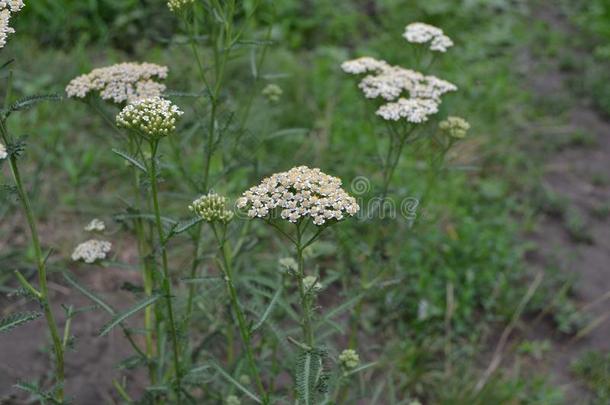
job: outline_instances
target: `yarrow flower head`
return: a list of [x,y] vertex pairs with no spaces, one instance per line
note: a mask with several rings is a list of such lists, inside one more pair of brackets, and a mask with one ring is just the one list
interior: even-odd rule
[[267,217],[277,208],[280,212],[281,218],[295,223],[304,218],[310,218],[315,225],[322,225],[329,221],[340,221],[347,215],[354,216],[360,209],[355,199],[347,194],[341,187],[341,179],[326,174],[317,169],[311,169],[305,166],[292,168],[288,171],[275,174],[262,180],[261,184],[251,188],[244,193],[237,203],[238,208],[248,208],[247,215],[252,218],[258,217],[262,218]]
[[117,125],[137,132],[149,139],[158,139],[174,132],[176,121],[183,113],[179,108],[170,101],[159,97],[151,98],[140,100],[128,105],[117,115],[116,119]]
[[241,405],[241,401],[240,400],[237,396],[233,395],[228,395],[225,401],[225,404],[228,405]]
[[23,0],[0,0],[0,48],[3,48],[6,44],[7,38],[9,34],[15,33],[15,30],[9,26],[11,14],[15,13],[21,10],[24,6]]
[[454,138],[460,139],[464,138],[471,127],[469,123],[464,119],[460,117],[451,116],[444,120],[439,123],[439,129],[450,136]]
[[452,47],[454,45],[451,39],[445,35],[442,29],[431,25],[419,22],[415,22],[406,26],[403,36],[408,42],[419,44],[430,43],[429,49],[433,51],[446,52],[448,48]]
[[93,218],[89,223],[89,224],[84,227],[84,230],[88,232],[100,232],[105,230],[106,229],[105,224],[103,221],[96,218]]
[[361,80],[358,86],[362,91],[366,98],[382,98],[388,101],[392,101],[400,97],[403,92],[407,92],[411,98],[427,98],[435,100],[440,103],[442,96],[449,92],[457,90],[457,86],[447,81],[438,78],[434,76],[426,76],[419,72],[398,66],[393,66],[382,61],[378,61],[372,58],[365,57],[348,61],[343,63],[342,67],[345,72],[353,74],[357,74],[369,72],[374,72],[366,76]]
[[194,212],[205,221],[211,223],[216,222],[227,223],[232,219],[234,214],[233,211],[228,208],[228,199],[213,192],[211,192],[206,195],[202,196],[194,201],[189,207],[190,210]]
[[347,371],[355,369],[360,363],[360,359],[358,354],[355,350],[351,349],[346,349],[341,352],[338,358],[341,365]]
[[386,61],[376,59],[371,57],[361,57],[359,58],[343,62],[341,66],[342,70],[347,73],[352,74],[361,74],[371,72],[380,73],[389,67],[390,65],[385,62]]
[[294,273],[298,270],[298,265],[295,259],[291,257],[283,257],[285,258],[280,258],[278,261],[279,266],[281,271],[290,273]]
[[421,99],[417,98],[413,99],[400,98],[397,102],[388,103],[382,106],[377,110],[376,114],[386,120],[391,121],[398,121],[403,119],[410,123],[417,124],[425,122],[428,120],[429,116],[438,112],[438,105],[435,101],[427,99]]
[[154,79],[166,79],[168,72],[168,67],[150,63],[136,63],[128,62],[95,69],[89,73],[77,77],[70,82],[66,88],[67,97],[82,98],[93,92],[100,92],[101,99],[113,101],[118,104],[129,103],[142,99],[161,96],[166,87]]
[[283,93],[283,90],[276,84],[268,84],[262,91],[262,95],[267,98],[270,102],[274,103],[278,102],[280,98]]
[[319,282],[317,277],[313,276],[307,276],[303,278],[303,284],[306,290],[311,292],[316,293],[322,290],[323,287],[321,283]]
[[188,6],[192,5],[194,1],[195,0],[168,0],[167,4],[169,9],[173,12],[179,12]]
[[107,255],[110,251],[113,245],[110,242],[92,239],[78,245],[75,249],[71,256],[73,261],[83,261],[86,263],[93,263],[99,260],[105,259]]
[[6,159],[8,156],[8,154],[5,146],[1,143],[0,144],[0,160]]

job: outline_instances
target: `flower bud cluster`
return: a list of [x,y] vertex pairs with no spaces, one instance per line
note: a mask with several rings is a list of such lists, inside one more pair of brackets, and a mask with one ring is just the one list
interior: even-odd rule
[[168,135],[174,132],[176,121],[183,113],[179,108],[170,101],[159,97],[151,98],[140,100],[126,106],[116,117],[117,126],[132,130],[150,139],[157,139]]
[[283,90],[278,85],[274,84],[268,84],[262,91],[262,95],[270,101],[268,102],[275,103],[279,101],[282,94],[283,94]]
[[202,196],[194,201],[189,207],[190,210],[194,212],[205,221],[211,223],[216,222],[227,223],[232,219],[234,214],[233,211],[228,208],[228,199],[213,192],[211,192],[206,195]]
[[347,370],[347,371],[355,369],[360,363],[360,359],[358,354],[355,350],[349,349],[344,349],[338,358],[339,362],[343,369]]
[[5,146],[1,143],[0,144],[0,160],[6,159],[8,157],[8,153]]
[[181,11],[194,3],[194,0],[168,0],[167,5],[171,12],[177,13]]
[[444,120],[439,123],[439,129],[443,132],[454,138],[460,139],[464,138],[471,127],[469,123],[464,119],[460,117],[451,116]]

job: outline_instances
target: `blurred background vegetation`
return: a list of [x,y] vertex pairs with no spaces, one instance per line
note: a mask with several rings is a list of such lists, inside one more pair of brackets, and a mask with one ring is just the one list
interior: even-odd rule
[[[535,218],[550,198],[540,187],[540,149],[524,136],[528,124],[558,106],[537,103],[526,87],[528,73],[515,66],[525,47],[531,46],[542,56],[561,56],[562,70],[577,73],[574,90],[593,99],[600,112],[610,114],[610,0],[552,1],[579,31],[555,31],[530,17],[535,2],[515,0],[352,0],[347,1],[279,0],[267,3],[256,12],[260,26],[253,29],[254,38],[263,38],[270,24],[272,45],[263,68],[263,83],[253,82],[250,63],[258,47],[245,45],[230,67],[227,103],[243,103],[251,90],[259,94],[264,84],[277,83],[283,90],[281,102],[274,105],[257,94],[247,132],[223,144],[223,156],[239,157],[247,163],[240,167],[226,167],[224,157],[215,162],[216,188],[234,197],[256,178],[300,164],[317,166],[346,180],[378,172],[378,139],[373,136],[371,115],[353,81],[339,70],[341,61],[366,54],[409,67],[409,52],[400,35],[406,23],[421,20],[443,28],[457,46],[438,60],[432,73],[458,84],[460,91],[443,103],[443,111],[468,118],[472,126],[471,136],[454,153],[450,170],[444,173],[417,214],[416,225],[399,229],[391,271],[401,288],[385,288],[364,311],[365,358],[374,359],[380,352],[393,359],[397,398],[414,397],[425,403],[465,404],[520,403],[545,404],[564,403],[565,397],[542,373],[516,367],[497,373],[481,393],[472,388],[501,331],[514,314],[531,281],[524,257],[534,246],[521,236],[534,226]],[[123,61],[147,61],[169,66],[168,88],[176,93],[175,102],[189,113],[189,99],[178,94],[192,92],[196,70],[177,24],[162,0],[39,0],[30,2],[12,23],[16,30],[2,56],[16,59],[15,88],[19,94],[60,93],[71,78],[97,67]],[[60,104],[46,104],[13,120],[13,131],[29,136],[29,171],[39,216],[54,232],[45,239],[67,258],[80,228],[90,217],[122,212],[120,172],[107,140],[111,132],[81,104],[66,99]],[[184,172],[201,172],[194,122],[185,121],[180,138],[164,152],[170,159],[165,168],[164,203],[179,213],[194,197],[181,181]],[[341,282],[349,288],[371,253],[361,223],[347,224],[333,235],[340,247],[324,242],[315,254],[325,260],[326,271],[351,269]],[[554,325],[563,333],[575,333],[580,318],[568,294],[556,294],[569,281],[564,274],[550,274],[528,305],[528,314],[547,309]],[[395,186],[397,196],[421,196],[425,187],[421,154],[413,149],[403,158]],[[0,254],[0,281],[5,291],[25,241],[8,241]],[[275,268],[278,255],[260,247],[258,268]],[[0,206],[0,219],[7,224],[16,207],[9,199]],[[609,396],[598,371],[594,377],[600,405]],[[539,347],[530,345],[516,355],[531,359]],[[561,54],[566,42],[580,53]],[[579,363],[579,373],[587,379],[587,367]],[[447,331],[449,296],[453,303]],[[249,158],[254,150],[259,163]],[[182,156],[176,150],[191,151]]]

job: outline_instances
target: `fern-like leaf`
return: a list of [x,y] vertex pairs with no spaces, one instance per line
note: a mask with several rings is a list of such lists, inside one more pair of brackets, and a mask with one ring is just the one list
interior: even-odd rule
[[162,297],[162,296],[158,294],[146,298],[138,303],[132,307],[122,312],[115,315],[100,331],[99,336],[104,336],[109,333],[112,329],[128,318],[152,304],[154,303]]
[[281,283],[280,285],[270,302],[257,323],[252,327],[252,332],[253,332],[260,328],[265,322],[268,318],[272,312],[279,299],[283,289]]
[[313,350],[303,350],[298,356],[296,368],[296,387],[298,402],[299,405],[313,405],[317,404],[317,398],[320,392],[320,387],[324,384],[323,361],[323,353],[315,349]]
[[230,383],[240,390],[249,397],[257,403],[262,403],[262,401],[253,393],[236,380],[222,368],[222,367],[215,363],[212,363],[212,365],[222,377],[226,379]]
[[92,301],[107,312],[113,316],[116,312],[112,307],[92,292],[83,286],[79,283],[69,274],[69,273],[65,272],[62,274],[64,278],[69,284],[91,300]]
[[126,161],[135,167],[139,169],[145,173],[147,172],[145,165],[136,158],[130,154],[126,152],[116,149],[112,149],[112,152],[121,157]]
[[50,94],[46,95],[37,95],[25,97],[21,99],[14,103],[1,112],[5,119],[9,116],[14,112],[22,111],[27,109],[41,102],[48,101],[56,100],[60,100],[63,98],[56,94]]
[[0,333],[7,332],[24,324],[39,318],[42,314],[38,312],[23,312],[12,314],[0,319]]

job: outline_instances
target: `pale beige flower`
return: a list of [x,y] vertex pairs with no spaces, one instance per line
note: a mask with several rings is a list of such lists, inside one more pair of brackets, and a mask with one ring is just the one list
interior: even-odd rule
[[8,157],[8,153],[5,146],[1,143],[0,144],[0,160],[6,159]]
[[315,225],[322,225],[329,221],[338,221],[344,219],[345,215],[353,216],[359,211],[359,207],[355,199],[347,194],[341,187],[341,179],[326,174],[317,169],[311,169],[305,166],[292,168],[288,171],[275,174],[262,180],[260,185],[252,187],[244,193],[237,203],[238,208],[248,208],[247,215],[252,218],[258,217],[262,218],[270,216],[275,209],[279,211],[281,218],[295,223],[304,218],[310,218]]
[[94,217],[84,228],[84,230],[88,232],[100,232],[105,230],[106,228],[105,224],[102,220],[95,218]]
[[107,255],[110,251],[113,245],[110,242],[92,239],[78,245],[75,249],[71,257],[73,261],[82,261],[90,264],[96,262],[96,261],[105,259]]
[[168,67],[150,63],[136,63],[128,62],[95,69],[89,73],[77,77],[70,82],[66,88],[67,97],[82,98],[93,92],[99,92],[101,98],[118,104],[129,103],[142,99],[161,96],[166,89],[165,85],[154,81],[167,78]]
[[427,99],[411,99],[401,98],[395,102],[389,103],[382,106],[377,110],[376,114],[386,120],[393,121],[398,121],[403,119],[410,123],[417,124],[422,123],[427,121],[430,115],[436,114],[438,111],[438,105],[435,101]]
[[445,35],[442,29],[425,23],[415,22],[406,26],[403,36],[408,42],[412,43],[421,44],[430,43],[429,49],[433,51],[446,52],[448,48],[452,47],[454,45],[451,39]]
[[11,15],[21,10],[24,6],[24,2],[21,0],[0,0],[0,48],[3,48],[6,44],[7,38],[9,34],[15,33],[15,30],[9,25],[10,21]]

